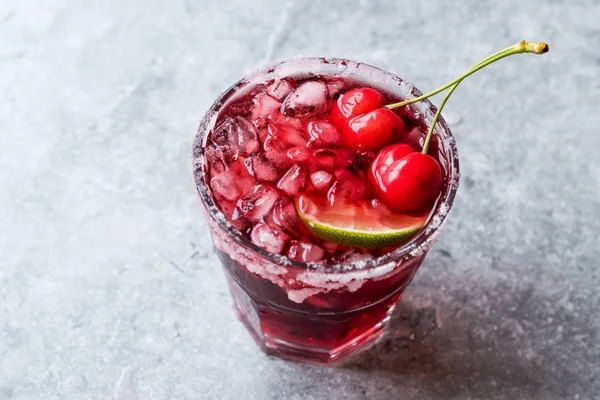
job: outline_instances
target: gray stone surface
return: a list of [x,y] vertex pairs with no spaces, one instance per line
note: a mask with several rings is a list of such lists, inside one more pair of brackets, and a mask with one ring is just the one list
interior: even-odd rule
[[[596,1],[347,1],[343,2],[154,0],[0,0],[0,399],[111,399],[115,400],[178,399],[600,399],[599,293],[600,225],[600,83],[600,4]],[[229,297],[194,196],[187,160],[197,122],[217,94],[249,69],[267,61],[301,55],[339,56],[361,60],[395,71],[425,90],[451,79],[482,56],[522,39],[549,41],[552,51],[544,57],[513,57],[473,77],[458,90],[445,113],[458,140],[464,179],[448,225],[408,291],[385,336],[375,347],[340,368],[326,369],[284,362],[261,354],[231,311]]]

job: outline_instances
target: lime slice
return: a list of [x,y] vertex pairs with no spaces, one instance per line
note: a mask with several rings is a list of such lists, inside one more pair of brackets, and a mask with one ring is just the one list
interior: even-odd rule
[[296,209],[300,219],[312,234],[324,240],[347,246],[362,248],[377,248],[394,247],[406,241],[415,235],[424,225],[429,215],[429,211],[413,214],[401,214],[382,211],[365,201],[341,205],[331,206],[327,201],[305,195],[298,195],[295,200]]

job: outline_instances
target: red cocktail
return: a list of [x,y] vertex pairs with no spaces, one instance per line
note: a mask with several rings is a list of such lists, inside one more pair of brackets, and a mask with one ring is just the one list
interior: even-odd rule
[[[444,120],[437,121],[428,152],[440,167],[441,187],[431,199],[396,209],[382,200],[392,192],[382,193],[372,181],[374,159],[385,145],[404,143],[408,149],[420,151],[436,110],[425,100],[394,110],[357,110],[350,123],[339,115],[340,97],[362,87],[357,99],[371,96],[383,105],[420,96],[414,87],[393,74],[364,64],[338,59],[305,58],[281,63],[264,68],[239,81],[216,101],[202,121],[194,146],[193,159],[194,177],[216,250],[224,268],[238,316],[264,351],[283,357],[307,362],[328,363],[362,346],[380,334],[394,308],[434,241],[454,199],[459,177],[457,153],[453,138]],[[339,240],[339,231],[330,227],[341,224],[350,232]],[[348,139],[347,129],[351,129],[361,143]]]

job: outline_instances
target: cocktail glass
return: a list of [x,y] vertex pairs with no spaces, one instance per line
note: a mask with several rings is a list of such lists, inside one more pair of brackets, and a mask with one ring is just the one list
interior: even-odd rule
[[[348,60],[325,58],[298,58],[257,69],[238,81],[217,99],[202,120],[197,134],[192,157],[192,166],[196,188],[209,228],[216,252],[221,262],[233,299],[235,313],[264,352],[283,358],[315,364],[325,364],[340,360],[370,343],[381,334],[399,300],[435,241],[453,203],[459,181],[459,163],[454,139],[445,121],[441,117],[435,128],[438,156],[445,172],[445,181],[439,198],[426,225],[417,235],[400,247],[376,259],[352,261],[346,264],[330,265],[298,262],[263,250],[242,235],[221,213],[211,192],[203,150],[220,113],[231,103],[242,97],[257,85],[274,79],[290,77],[300,79],[320,76],[356,81],[389,93],[401,99],[409,99],[422,95],[415,87],[394,74],[366,64]],[[426,131],[432,121],[436,109],[427,99],[402,107],[400,114],[413,120]]]

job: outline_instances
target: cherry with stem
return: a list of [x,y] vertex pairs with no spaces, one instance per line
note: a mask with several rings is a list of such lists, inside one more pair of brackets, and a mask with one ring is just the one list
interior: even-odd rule
[[385,108],[394,109],[426,99],[445,90],[449,89],[437,110],[428,131],[421,153],[409,151],[406,145],[400,144],[391,145],[383,149],[374,160],[370,169],[369,183],[373,192],[392,210],[398,212],[404,212],[419,209],[431,204],[439,194],[443,181],[443,172],[441,167],[435,159],[427,154],[434,129],[445,105],[452,94],[461,82],[467,77],[493,63],[511,55],[526,53],[542,54],[547,52],[549,48],[546,43],[523,41],[499,51],[491,55],[473,66],[462,75],[437,89],[418,97],[385,106]]
[[525,53],[542,54],[548,52],[549,47],[546,43],[540,42],[526,42],[524,40],[514,45],[510,46],[491,55],[473,66],[461,76],[434,90],[428,93],[418,97],[393,104],[386,105],[385,108],[394,109],[426,99],[447,89],[450,88],[441,103],[434,117],[434,119],[429,129],[422,152],[423,154],[427,154],[429,143],[435,126],[441,112],[449,98],[460,83],[467,77],[493,63],[501,59],[512,55]]

